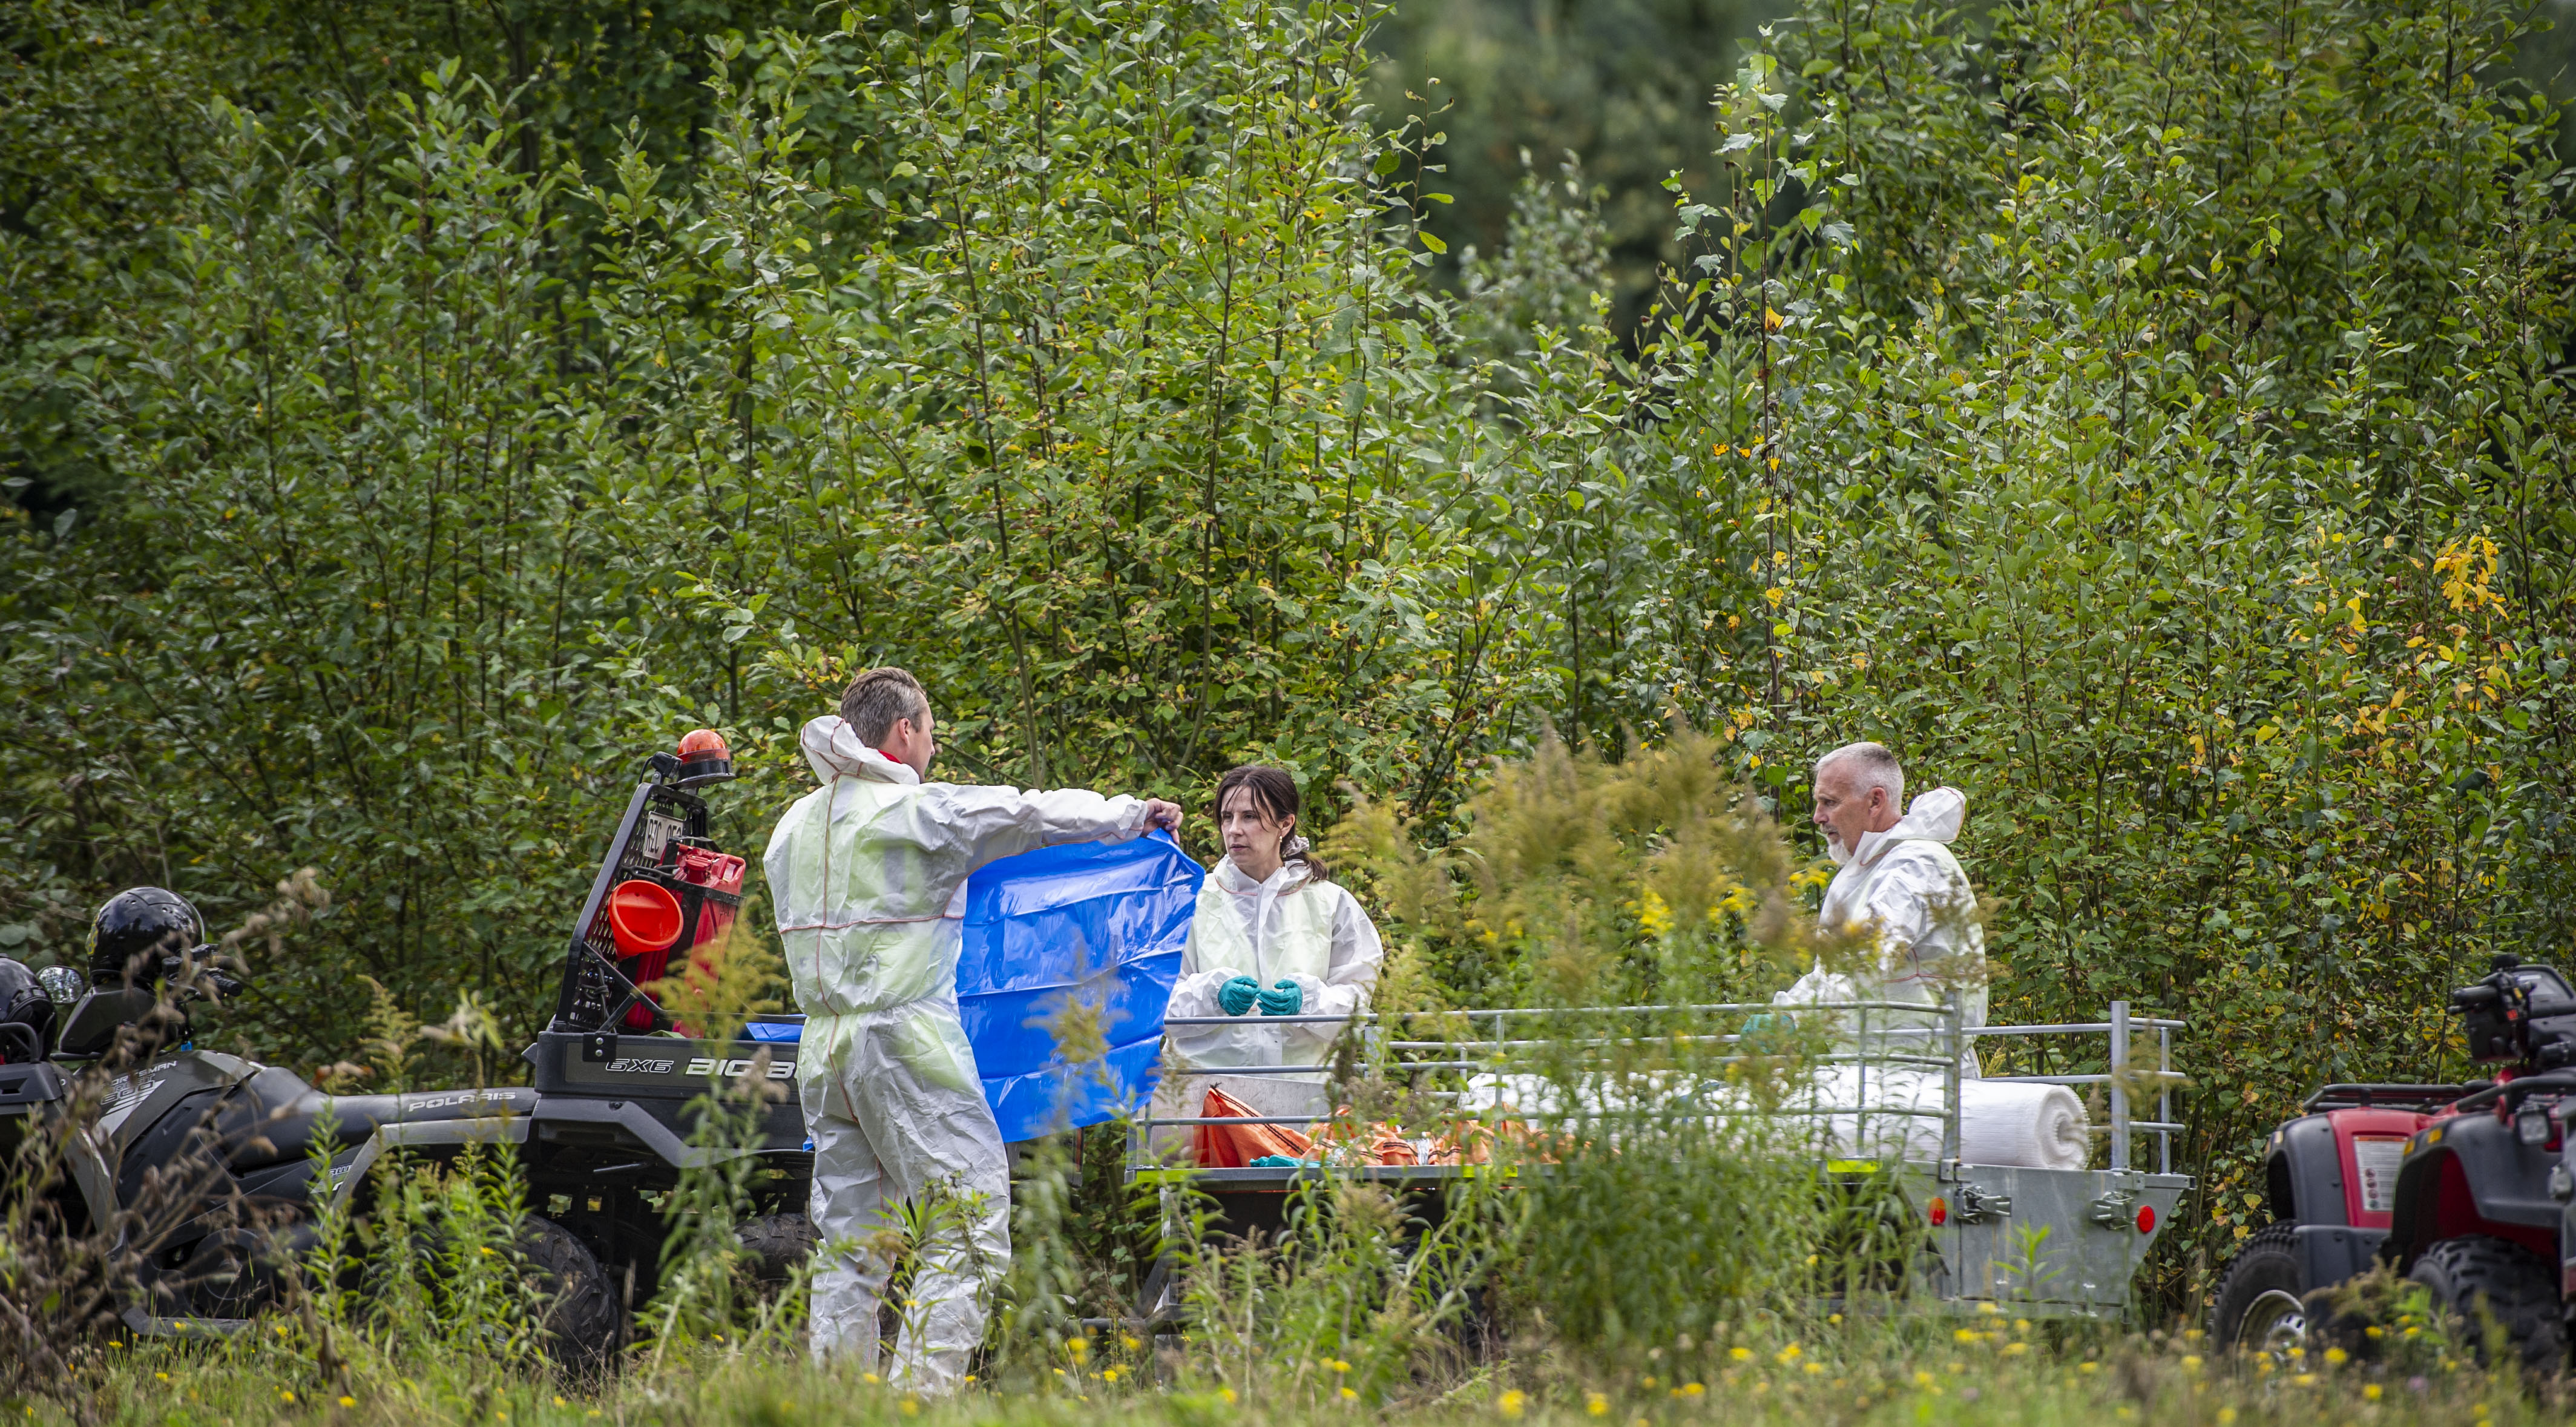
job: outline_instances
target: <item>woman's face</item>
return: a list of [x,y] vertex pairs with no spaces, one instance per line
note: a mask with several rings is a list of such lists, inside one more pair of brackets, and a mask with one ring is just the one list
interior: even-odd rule
[[1264,880],[1279,868],[1281,844],[1294,827],[1295,816],[1274,817],[1263,808],[1251,789],[1240,785],[1228,791],[1219,810],[1220,833],[1227,856],[1246,874]]

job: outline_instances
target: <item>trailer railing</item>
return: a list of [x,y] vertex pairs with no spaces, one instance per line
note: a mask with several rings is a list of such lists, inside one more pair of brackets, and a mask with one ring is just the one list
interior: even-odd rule
[[[1835,1014],[1837,1048],[1804,1059],[1811,1066],[1856,1066],[1854,1105],[1799,1106],[1778,1111],[1783,1117],[1852,1117],[1865,1144],[1871,1117],[1941,1119],[1943,1161],[1960,1158],[1959,1085],[1965,1054],[1977,1040],[2107,1035],[2105,1072],[1990,1076],[1995,1081],[2106,1088],[2107,1123],[2090,1127],[2108,1138],[2108,1169],[2130,1170],[2136,1133],[2155,1135],[2158,1173],[2172,1174],[2172,1137],[2186,1128],[2173,1115],[2173,1037],[2185,1021],[2136,1015],[2126,1000],[2112,1001],[2102,1021],[1969,1027],[1954,999],[1937,1005],[1911,1002],[1859,1001],[1784,1006],[1766,1002],[1557,1008],[1499,1008],[1360,1016],[1172,1017],[1166,1029],[1356,1025],[1374,1069],[1393,1077],[1496,1075],[1541,1064],[1537,1053],[1598,1052],[1647,1045],[1719,1047],[1709,1067],[1748,1061],[1745,1031],[1555,1036],[1543,1034],[1547,1021],[1577,1018],[1732,1017]],[[1131,1177],[1157,1167],[1153,1139],[1158,1128],[1255,1125],[1310,1126],[1334,1121],[1333,1113],[1235,1116],[1157,1115],[1149,1102],[1131,1125],[1127,1170]],[[1873,1104],[1869,1092],[1873,1074],[1940,1072],[1943,1088],[1937,1109]],[[1182,1066],[1172,1059],[1167,1035],[1167,1076],[1186,1078],[1322,1080],[1329,1068],[1320,1065]],[[1387,1034],[1428,1024],[1485,1028],[1485,1034],[1424,1038]],[[2135,1117],[2130,1089],[2144,1081],[2154,1088],[2154,1119]],[[1514,1112],[1522,1120],[1567,1118],[1576,1111]],[[2133,1063],[2149,1036],[2155,1053],[2152,1068]],[[1468,1096],[1466,1087],[1426,1092],[1455,1101]],[[1899,1025],[1872,1022],[1881,1016],[1905,1020]]]

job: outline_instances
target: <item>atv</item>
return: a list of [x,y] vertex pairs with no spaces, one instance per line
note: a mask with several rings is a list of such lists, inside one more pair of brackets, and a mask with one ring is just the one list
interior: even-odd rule
[[[533,1090],[499,1089],[351,1096],[324,1095],[292,1072],[193,1046],[187,1008],[228,982],[204,966],[214,949],[202,944],[179,954],[156,985],[81,988],[72,968],[48,968],[47,983],[69,1009],[52,1035],[52,1007],[10,1023],[33,1032],[5,1037],[8,1062],[0,1065],[0,1123],[13,1150],[34,1134],[52,1134],[48,1154],[18,1157],[22,1190],[38,1195],[30,1223],[103,1244],[126,1328],[148,1335],[228,1335],[285,1302],[327,1206],[362,1214],[369,1206],[370,1167],[398,1149],[432,1161],[453,1159],[469,1145],[503,1142],[536,1108]],[[575,1371],[596,1370],[623,1338],[624,1314],[596,1257],[560,1223],[532,1215],[521,1224],[518,1245],[547,1305],[541,1339],[555,1361]],[[0,981],[30,980],[23,966],[0,962]]]
[[2491,1313],[2525,1366],[2545,1374],[2563,1369],[2567,1355],[2566,1288],[2576,1282],[2576,1161],[2567,1151],[2565,1101],[2576,1092],[2576,993],[2559,971],[2497,954],[2490,975],[2452,995],[2474,1061],[2501,1067],[2496,1080],[2451,1084],[2332,1084],[2319,1089],[2268,1141],[2265,1199],[2274,1222],[2246,1238],[2220,1281],[2209,1320],[2214,1343],[2279,1353],[2306,1346],[2326,1317],[2323,1293],[2383,1262],[2425,1288],[2436,1305],[2466,1323]]
[[[549,1353],[576,1370],[605,1365],[624,1341],[631,1310],[652,1297],[665,1233],[659,1202],[689,1167],[750,1155],[755,1217],[736,1227],[760,1277],[778,1279],[811,1252],[814,1238],[802,1212],[812,1162],[792,1088],[800,1017],[756,1017],[733,1042],[690,1036],[646,990],[677,956],[722,937],[739,906],[744,860],[713,848],[701,787],[733,776],[723,740],[703,729],[683,739],[680,754],[654,754],[611,841],[569,942],[554,1016],[527,1051],[533,1086],[370,1095],[326,1095],[290,1071],[194,1046],[188,1008],[236,989],[183,900],[145,888],[183,911],[191,930],[137,977],[51,966],[40,976],[0,958],[0,1152],[71,1121],[47,1203],[64,1234],[103,1233],[132,1281],[121,1316],[132,1332],[229,1335],[281,1302],[323,1205],[367,1212],[371,1168],[394,1153],[450,1161],[474,1143],[514,1145],[531,1197],[520,1248],[550,1302],[544,1326]],[[711,1084],[755,1076],[788,1092],[761,1104],[751,1135],[700,1133]]]

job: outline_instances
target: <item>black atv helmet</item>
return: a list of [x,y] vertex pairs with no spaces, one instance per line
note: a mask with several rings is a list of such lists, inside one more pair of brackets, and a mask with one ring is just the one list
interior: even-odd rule
[[190,952],[205,942],[203,920],[186,900],[163,888],[144,886],[121,892],[101,906],[94,921],[89,967],[93,987],[103,990],[149,985],[160,977],[165,958]]
[[[28,968],[16,960],[0,958],[0,1058],[12,1063],[27,1063],[40,1059],[52,1041],[54,1006],[51,998]],[[32,1038],[20,1036],[8,1027],[24,1027]]]

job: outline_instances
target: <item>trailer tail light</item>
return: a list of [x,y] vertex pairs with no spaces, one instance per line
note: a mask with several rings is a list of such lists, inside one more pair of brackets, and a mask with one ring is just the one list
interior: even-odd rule
[[2153,1205],[2140,1205],[2135,1217],[2135,1227],[2140,1234],[2151,1234],[2155,1229],[2157,1218]]
[[1937,1228],[1945,1225],[1949,1216],[1949,1210],[1945,1198],[1935,1196],[1928,1201],[1927,1216],[1930,1224]]

